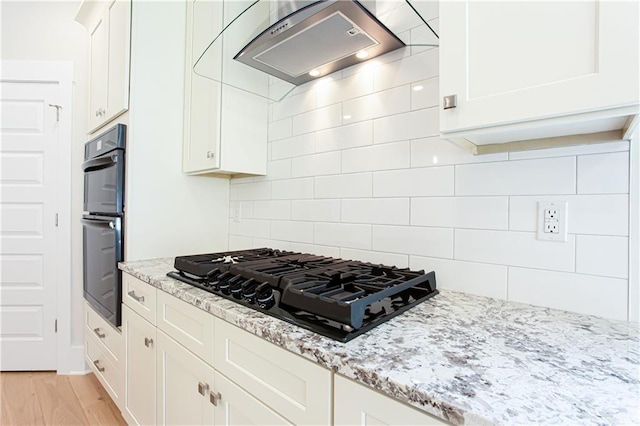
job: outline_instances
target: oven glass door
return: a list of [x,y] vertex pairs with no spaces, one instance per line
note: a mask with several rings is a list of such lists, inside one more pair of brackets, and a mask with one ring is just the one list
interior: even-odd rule
[[124,201],[124,151],[120,149],[116,149],[104,155],[88,160],[83,163],[84,178],[84,211],[92,213],[115,214],[119,214],[123,213]]
[[112,217],[87,215],[82,218],[83,232],[83,243],[84,297],[92,306],[108,320],[118,327],[121,323],[120,307],[121,299],[121,271],[118,270],[117,263],[123,260],[122,227],[122,219],[118,217]]

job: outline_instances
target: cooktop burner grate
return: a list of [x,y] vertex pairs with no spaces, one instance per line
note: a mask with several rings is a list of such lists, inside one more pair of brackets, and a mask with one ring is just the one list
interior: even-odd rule
[[168,272],[169,276],[207,291],[334,339],[346,342],[431,297],[438,293],[434,272],[414,271],[388,266],[271,249],[262,248],[250,250],[176,257],[174,265],[177,271]]

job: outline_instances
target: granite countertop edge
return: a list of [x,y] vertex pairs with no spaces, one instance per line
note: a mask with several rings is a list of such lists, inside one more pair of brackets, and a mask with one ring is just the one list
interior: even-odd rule
[[[166,273],[172,270],[173,258],[162,258],[143,261],[123,262],[118,265],[121,270],[159,289],[280,347],[428,413],[456,424],[498,424],[540,422],[583,422],[599,424],[632,422],[640,418],[640,383],[639,324],[617,321],[608,321],[593,317],[459,293],[444,291],[433,299],[432,306],[423,304],[347,343],[337,342],[168,277]],[[540,403],[550,403],[540,396],[540,401],[526,401],[536,397],[535,390],[507,395],[497,392],[500,400],[496,401],[496,395],[488,378],[504,374],[500,365],[486,365],[490,356],[473,358],[474,342],[460,352],[460,341],[453,342],[449,335],[438,341],[440,330],[429,331],[423,342],[417,337],[413,346],[402,337],[395,337],[399,328],[404,331],[409,327],[426,326],[422,317],[437,316],[433,311],[448,310],[462,303],[472,306],[485,304],[485,309],[504,316],[497,321],[513,322],[516,317],[524,319],[508,326],[540,338],[545,338],[528,321],[539,321],[541,331],[565,333],[564,327],[596,333],[597,345],[606,346],[608,333],[613,333],[613,340],[622,343],[630,352],[621,356],[626,362],[622,382],[613,384],[634,392],[617,407],[604,407],[605,416],[580,412],[566,414],[566,404],[577,405],[571,399],[539,409]],[[438,348],[444,355],[444,363],[437,358],[433,365],[421,365],[423,346],[438,345],[446,347],[450,342],[453,348]],[[490,336],[479,336],[477,331],[465,339],[481,339],[478,346],[483,348]],[[550,360],[549,375],[563,368],[560,360]],[[475,360],[485,374],[480,377],[469,367]],[[427,374],[445,376],[452,380],[434,382]],[[511,397],[517,402],[513,409],[509,407]],[[440,382],[455,383],[455,386],[442,386]],[[496,409],[496,403],[504,405],[502,412]],[[505,362],[512,362],[514,355],[510,353]],[[592,397],[587,395],[583,398],[593,404]],[[638,368],[638,376],[633,373],[634,366]],[[540,384],[537,379],[534,373],[533,383]],[[524,348],[523,352],[528,354],[532,350]],[[538,343],[547,349],[548,343]],[[407,365],[402,365],[406,355]],[[506,383],[512,378],[504,377]],[[594,346],[586,342],[585,347]],[[514,351],[519,358],[521,352]],[[560,323],[558,316],[566,325]]]

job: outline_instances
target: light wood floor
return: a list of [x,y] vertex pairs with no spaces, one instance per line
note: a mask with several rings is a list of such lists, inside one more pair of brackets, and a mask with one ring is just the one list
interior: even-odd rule
[[117,407],[96,378],[93,373],[82,376],[61,376],[53,372],[0,372],[0,425],[120,425],[127,425]]

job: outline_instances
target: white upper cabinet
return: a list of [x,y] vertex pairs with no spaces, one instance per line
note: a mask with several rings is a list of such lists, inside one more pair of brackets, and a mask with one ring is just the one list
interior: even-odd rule
[[208,0],[187,0],[185,72],[185,93],[183,163],[183,172],[189,174],[205,174],[209,173],[266,175],[268,103],[266,99],[219,82],[222,73],[232,73],[242,79],[243,64],[229,63],[230,58],[223,59],[223,53],[240,50],[243,40],[236,40],[234,34],[225,34],[224,47],[218,45],[214,54],[208,53],[197,68],[219,79],[205,77],[194,71],[194,66],[209,45],[222,30],[226,16],[240,11],[252,3],[243,1],[227,2]]
[[[456,1],[440,2],[440,93],[442,98],[440,127],[441,135],[478,153],[506,151],[619,140],[627,137],[638,113],[639,93],[639,6],[638,2],[589,1],[588,0],[559,2],[520,1],[516,2]],[[456,95],[456,107],[445,109],[444,97]]]
[[110,1],[84,1],[76,15],[76,20],[86,27],[90,37],[90,79],[89,124],[88,133],[92,133],[102,126],[127,110],[129,103],[129,74],[130,52],[131,22],[131,0],[112,0]]

